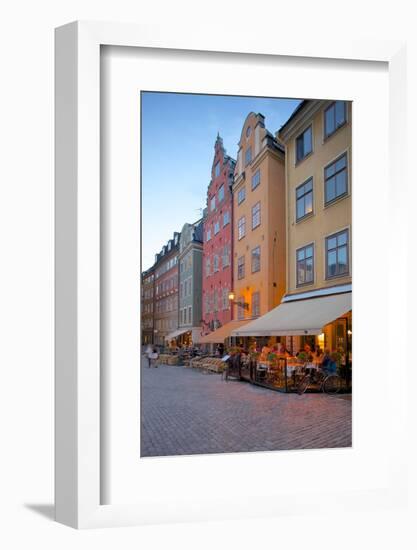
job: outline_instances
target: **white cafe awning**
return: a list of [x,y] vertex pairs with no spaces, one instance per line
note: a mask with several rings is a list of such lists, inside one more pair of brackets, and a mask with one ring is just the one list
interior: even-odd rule
[[169,341],[176,338],[176,337],[189,331],[191,329],[185,328],[180,328],[182,329],[178,329],[168,334],[165,338],[168,342]]
[[308,335],[316,335],[321,333],[324,326],[340,317],[352,309],[352,297],[351,292],[340,294],[320,297],[300,300],[296,300],[283,303],[266,314],[236,330],[232,331],[232,336],[285,336]]

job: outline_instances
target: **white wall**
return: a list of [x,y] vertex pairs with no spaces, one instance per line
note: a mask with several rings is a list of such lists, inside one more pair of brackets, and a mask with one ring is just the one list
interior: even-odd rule
[[[336,23],[343,17],[342,33],[345,29],[356,37],[376,33],[401,39],[414,33],[415,17],[406,11],[408,2],[351,2],[340,9],[332,1],[264,2],[256,14],[254,2],[211,0],[205,3],[181,0],[148,2],[121,0],[54,0],[11,0],[2,4],[0,22],[1,59],[0,112],[0,183],[3,192],[0,204],[1,265],[0,274],[0,420],[0,503],[1,511],[0,548],[115,548],[165,548],[261,548],[281,543],[287,548],[331,548],[336,542],[339,549],[359,546],[372,535],[373,546],[381,548],[411,548],[414,535],[408,514],[395,512],[344,519],[340,513],[325,522],[313,518],[288,518],[240,523],[137,528],[78,533],[50,521],[26,506],[43,505],[47,513],[53,500],[53,53],[54,27],[76,19],[108,20],[182,25],[185,33],[188,27],[204,23],[212,25],[214,43],[219,22],[223,21],[246,32],[253,32],[254,24],[266,32],[308,34],[313,30],[322,36],[330,29],[339,30]],[[415,103],[410,105],[410,114],[415,116],[416,79],[415,72],[409,88]]]

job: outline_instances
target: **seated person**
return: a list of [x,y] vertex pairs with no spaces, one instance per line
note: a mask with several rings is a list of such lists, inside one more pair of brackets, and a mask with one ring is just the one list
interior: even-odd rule
[[336,364],[337,363],[332,360],[331,355],[329,349],[325,349],[323,357],[321,363],[321,367],[325,374],[328,375],[332,374],[336,374],[336,370],[337,366]]

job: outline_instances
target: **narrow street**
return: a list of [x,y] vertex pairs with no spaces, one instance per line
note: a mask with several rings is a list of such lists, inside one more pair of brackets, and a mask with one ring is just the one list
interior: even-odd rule
[[190,368],[163,365],[152,369],[142,366],[141,457],[159,456],[300,449],[348,447],[352,445],[351,407],[350,396],[330,396],[323,394],[284,394],[233,380],[223,381],[220,375],[203,374]]

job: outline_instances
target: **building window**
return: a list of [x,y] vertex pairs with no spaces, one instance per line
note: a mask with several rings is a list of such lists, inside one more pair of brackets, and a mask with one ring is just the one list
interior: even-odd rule
[[245,167],[249,165],[251,163],[252,159],[252,152],[251,147],[249,147],[246,149],[245,156]]
[[243,279],[245,275],[245,256],[242,256],[238,258],[237,269],[237,278],[239,279]]
[[224,200],[224,184],[222,184],[219,189],[218,194],[218,201],[219,203]]
[[260,314],[260,294],[259,292],[255,292],[253,293],[252,294],[252,317],[258,317]]
[[214,211],[216,206],[215,197],[216,196],[212,197],[211,202],[211,211]]
[[223,216],[223,227],[225,227],[229,222],[230,224],[230,211],[226,211]]
[[209,305],[210,307],[209,301],[209,297],[208,292],[205,296],[205,312],[207,313],[211,312],[210,311]]
[[261,209],[260,202],[257,202],[252,208],[252,229],[254,229],[260,225],[261,221]]
[[256,246],[252,251],[251,256],[251,267],[252,273],[254,273],[260,271],[261,255],[260,246]]
[[211,263],[210,258],[206,258],[206,277],[207,277],[211,275]]
[[228,294],[228,290],[226,286],[225,288],[222,289],[222,308],[223,310],[227,310],[229,306]]
[[184,297],[183,296],[183,283],[180,283],[180,298]]
[[210,241],[211,237],[211,229],[208,229],[206,235],[206,242]]
[[246,194],[245,191],[245,187],[242,187],[238,192],[238,204],[241,204],[245,199]]
[[216,178],[220,175],[220,162],[217,162],[215,166],[214,173],[214,174]]
[[224,248],[222,262],[223,268],[228,267],[230,264],[230,253],[229,249],[230,247],[229,245],[225,245]]
[[296,251],[297,267],[297,286],[313,283],[314,279],[314,248],[312,244],[301,248]]
[[344,230],[326,238],[326,278],[338,277],[349,273],[349,258],[348,245],[349,241],[348,230]]
[[213,267],[214,271],[215,272],[219,271],[219,257],[216,253],[216,255],[214,255]]
[[[237,308],[238,316],[238,320],[243,320],[245,316],[245,311],[243,306],[238,305]],[[244,296],[239,296],[238,300],[238,303],[244,303]]]
[[296,138],[296,162],[300,161],[312,152],[312,128],[310,125],[303,133]]
[[214,235],[218,234],[220,230],[220,224],[218,221],[214,223]]
[[325,138],[326,138],[333,134],[339,127],[343,126],[346,122],[346,101],[334,101],[325,111]]
[[325,203],[326,205],[340,197],[347,194],[347,155],[345,153],[334,162],[329,165],[325,168]]
[[246,130],[246,137],[248,138],[250,136],[251,132],[251,128],[249,125]]
[[296,220],[298,221],[313,212],[313,178],[309,178],[306,182],[296,188]]
[[188,308],[188,323],[191,324],[192,320],[192,308],[190,305]]
[[245,235],[245,231],[246,225],[245,216],[242,216],[238,221],[238,240],[242,239]]
[[252,177],[252,190],[254,190],[260,183],[260,170],[258,169]]
[[218,311],[218,292],[216,288],[214,291],[214,304],[213,311],[216,312]]

